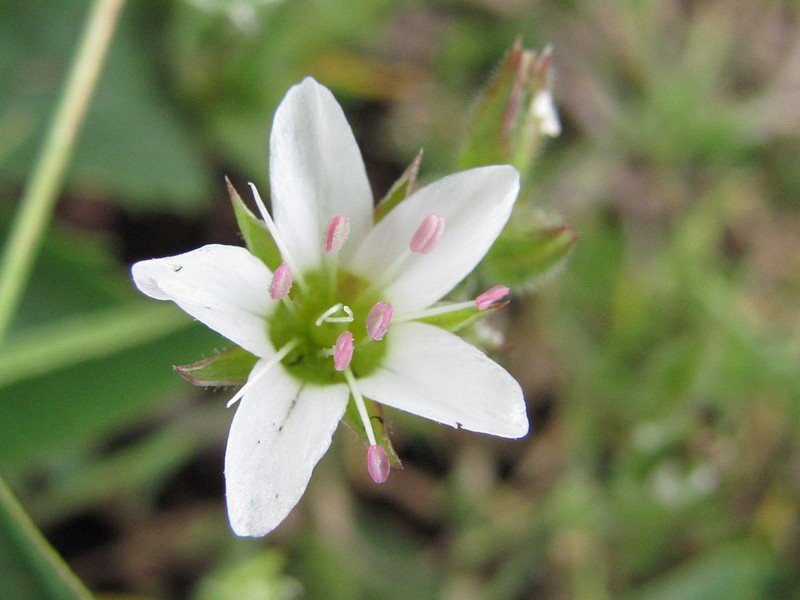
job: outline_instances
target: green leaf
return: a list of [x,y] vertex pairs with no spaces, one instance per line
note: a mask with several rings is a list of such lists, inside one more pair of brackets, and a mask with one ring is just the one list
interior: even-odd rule
[[[176,308],[171,307],[174,312],[169,322],[160,333],[154,328],[151,332],[154,338],[132,346],[50,368],[45,363],[37,373],[28,373],[25,378],[14,377],[14,381],[3,387],[0,403],[0,421],[5,425],[0,439],[0,461],[8,466],[23,466],[64,448],[92,444],[142,420],[168,399],[167,393],[187,386],[170,368],[173,364],[214,346],[222,338],[203,327],[182,317]],[[183,323],[180,328],[172,323]]]
[[[364,400],[368,415],[369,415],[376,441],[386,452],[390,460],[392,467],[399,469],[403,468],[399,457],[394,449],[385,427],[383,412],[383,407],[378,403],[365,398]],[[365,443],[369,443],[363,423],[354,402],[349,401],[343,420],[347,425],[363,439]]]
[[552,272],[565,260],[578,239],[576,232],[568,225],[549,225],[538,220],[532,220],[522,223],[522,219],[513,219],[492,247],[481,265],[489,272],[491,279],[516,289],[527,289]]
[[144,419],[169,399],[169,391],[192,389],[171,370],[172,365],[186,363],[223,342],[219,335],[192,321],[172,304],[140,298],[126,273],[105,254],[102,246],[53,227],[45,243],[10,339],[0,350],[0,421],[5,426],[0,441],[0,463],[10,469],[23,468],[65,448],[91,446]]
[[374,218],[375,224],[382,219],[403,200],[413,193],[422,158],[423,152],[421,149],[415,158],[386,194],[377,205],[375,209]]
[[245,384],[252,369],[258,360],[256,356],[239,347],[232,347],[213,356],[185,366],[176,366],[175,370],[183,377],[196,386],[211,387],[221,387]]
[[158,339],[174,331],[185,329],[192,322],[169,305],[142,301],[68,317],[37,327],[28,328],[0,349],[0,388],[50,373]]
[[226,176],[226,183],[233,207],[237,223],[246,245],[252,254],[259,258],[273,271],[282,263],[281,253],[263,221],[257,218],[248,208],[228,178]]
[[[91,510],[99,504],[121,498],[134,497],[141,502],[153,501],[165,480],[211,444],[224,439],[230,417],[221,402],[213,402],[193,405],[190,410],[173,413],[168,409],[157,417],[159,425],[143,437],[122,445],[119,449],[97,452],[96,448],[89,448],[83,451],[70,451],[68,461],[60,456],[44,463],[46,485],[36,487],[35,492],[27,495],[26,506],[42,526],[62,520],[80,511]],[[221,393],[220,400],[226,399]],[[143,431],[135,426],[136,431]]]
[[91,600],[92,596],[42,536],[1,478],[0,481],[0,596],[17,600]]

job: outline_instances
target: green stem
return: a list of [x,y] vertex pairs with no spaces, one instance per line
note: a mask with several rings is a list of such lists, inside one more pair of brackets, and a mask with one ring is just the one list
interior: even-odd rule
[[65,170],[111,40],[124,0],[96,0],[92,8],[60,101],[37,162],[29,179],[7,242],[0,266],[0,344],[4,340],[29,279],[42,237],[51,218],[57,197],[63,182]]

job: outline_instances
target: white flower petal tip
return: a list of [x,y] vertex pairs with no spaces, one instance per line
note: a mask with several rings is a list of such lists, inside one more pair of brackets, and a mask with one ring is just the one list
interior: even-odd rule
[[132,267],[132,277],[138,289],[152,298],[172,301],[189,314],[220,334],[258,356],[269,356],[274,352],[263,325],[264,321],[272,312],[269,297],[265,292],[273,276],[267,267],[244,248],[224,245],[207,245],[195,250],[175,256],[137,262]]
[[270,138],[270,168],[271,194],[274,221],[298,268],[305,272],[321,265],[324,252],[319,237],[325,230],[332,215],[346,215],[349,222],[349,242],[341,250],[341,259],[348,260],[373,224],[373,197],[360,151],[343,111],[329,90],[309,77],[290,89],[276,111]]
[[[350,266],[355,273],[369,280],[380,274],[392,272],[382,293],[392,304],[396,313],[412,312],[427,308],[439,300],[475,268],[499,235],[509,218],[519,190],[519,174],[512,166],[496,165],[468,170],[445,177],[420,189],[398,205],[370,231],[358,249]],[[427,254],[409,252],[409,243],[418,231],[430,227],[431,231],[442,233],[434,246],[435,250]],[[420,217],[428,214],[429,224],[420,228]],[[398,266],[397,257],[408,255]],[[420,244],[420,249],[428,249],[428,244]]]
[[330,446],[332,436],[345,411],[349,392],[345,385],[313,386],[297,381],[280,368],[273,368],[245,393],[241,400],[231,425],[225,459],[226,496],[229,520],[234,533],[240,536],[264,536],[278,526],[299,501],[309,482],[314,467]]
[[358,381],[363,394],[377,402],[451,426],[507,438],[520,438],[527,434],[529,425],[522,391],[516,380],[504,369],[479,350],[453,334],[427,324],[404,321],[393,326],[391,343],[386,360],[386,367]]
[[385,482],[388,478],[391,466],[388,456],[384,448],[378,445],[371,445],[368,450],[367,455],[367,467],[370,475],[374,482],[380,484]]

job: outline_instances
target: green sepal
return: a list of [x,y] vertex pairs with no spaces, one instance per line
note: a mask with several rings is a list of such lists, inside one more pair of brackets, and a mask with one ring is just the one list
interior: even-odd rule
[[257,361],[258,357],[239,347],[235,346],[211,357],[206,358],[189,365],[173,367],[177,373],[196,386],[209,387],[224,387],[244,384]]
[[547,224],[540,219],[513,219],[492,247],[481,265],[487,270],[490,280],[500,282],[515,289],[525,289],[531,287],[559,267],[567,257],[579,238],[572,226]]
[[533,100],[540,91],[550,88],[551,50],[546,48],[540,55],[533,51],[523,49],[521,39],[519,37],[495,72],[477,104],[477,108],[467,130],[467,134],[459,154],[459,168],[465,169],[494,164],[509,163],[516,167],[524,180],[530,170],[542,140],[541,122],[531,109]]
[[509,302],[503,301],[491,305],[484,310],[480,310],[475,306],[441,314],[417,319],[417,321],[435,326],[451,332],[456,332],[465,328],[475,323],[494,311],[505,307]]
[[402,201],[413,193],[419,170],[423,153],[421,149],[415,158],[376,206],[374,213],[374,222],[377,223],[383,218]]
[[281,264],[282,260],[278,247],[262,220],[258,219],[248,208],[228,178],[225,179],[238,226],[247,247],[252,254],[260,259],[273,271]]
[[[386,452],[393,468],[399,469],[403,468],[401,461],[393,446],[386,430],[383,414],[383,407],[378,403],[364,397],[365,406],[370,419],[376,441]],[[357,408],[354,401],[349,401],[342,421],[346,424],[369,445],[367,434]]]
[[498,67],[483,94],[473,118],[468,128],[468,132],[459,156],[459,167],[465,169],[492,164],[508,162],[512,152],[509,138],[509,123],[515,119],[515,114],[509,114],[511,108],[521,105],[521,98],[515,98],[522,93],[517,79],[522,59],[522,44],[517,40],[511,50]]

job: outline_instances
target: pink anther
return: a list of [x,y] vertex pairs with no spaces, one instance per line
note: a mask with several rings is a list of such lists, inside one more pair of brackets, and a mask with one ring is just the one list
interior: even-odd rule
[[324,253],[336,253],[340,251],[350,234],[350,223],[347,217],[340,215],[335,215],[330,221],[327,228],[324,249]]
[[286,263],[282,263],[275,271],[269,288],[270,297],[274,300],[282,299],[288,294],[292,286],[292,272]]
[[367,466],[369,474],[375,483],[382,483],[387,480],[390,470],[391,465],[387,454],[383,447],[376,444],[370,446],[367,453]]
[[410,250],[415,253],[426,254],[434,250],[439,243],[444,232],[445,226],[445,220],[443,216],[432,214],[426,217],[422,222],[415,233],[410,243]]
[[497,285],[479,295],[474,301],[477,308],[482,311],[485,310],[495,303],[504,298],[511,292],[509,287],[501,285]]
[[366,325],[368,335],[375,340],[381,340],[387,331],[391,322],[393,314],[393,309],[391,304],[386,302],[378,302],[373,306],[368,315]]
[[338,371],[343,371],[348,368],[353,356],[354,351],[353,334],[348,331],[343,331],[338,337],[335,343],[333,356],[334,360],[334,368]]

